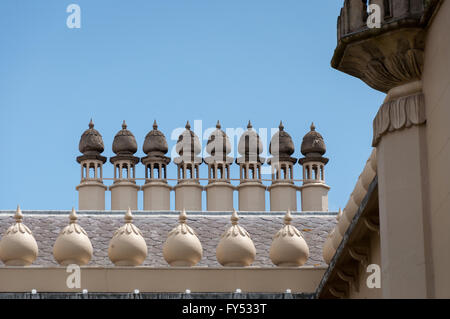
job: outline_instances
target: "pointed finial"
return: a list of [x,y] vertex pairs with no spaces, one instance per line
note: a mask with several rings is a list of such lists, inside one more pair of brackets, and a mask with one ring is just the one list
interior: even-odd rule
[[90,129],[94,128],[94,126],[93,119],[91,118],[89,123],[89,127]]
[[231,219],[232,225],[237,225],[238,223],[239,218],[236,210],[234,210],[232,214]]
[[310,127],[310,130],[313,131],[315,131],[315,127],[316,128],[313,122],[312,123]]
[[284,221],[285,225],[290,225],[292,220],[292,217],[290,209],[288,210],[287,211],[287,212],[284,218]]
[[216,126],[217,129],[221,129],[221,125],[218,119]]
[[69,216],[70,223],[73,224],[71,223],[76,223],[77,219],[77,216],[75,208],[73,207],[71,212]]
[[122,127],[123,130],[127,129],[127,125],[125,120],[123,120]]
[[155,118],[153,125],[153,130],[157,130],[158,128],[158,126]]
[[187,217],[186,210],[184,209],[180,212],[179,219],[180,224],[182,224],[186,223]]
[[132,213],[130,207],[128,207],[128,209],[125,215],[124,219],[126,223],[132,223],[133,217],[132,218]]
[[283,121],[280,121],[279,128],[280,131],[283,131],[284,130],[284,126],[282,122]]
[[23,215],[21,210],[20,205],[18,205],[14,217],[17,223],[21,223],[23,219]]
[[187,121],[185,128],[188,130],[190,130],[191,127],[189,121]]
[[247,127],[249,131],[252,127],[252,126],[250,119],[247,126]]
[[340,207],[337,215],[336,218],[338,221],[339,221],[342,216],[343,213]]

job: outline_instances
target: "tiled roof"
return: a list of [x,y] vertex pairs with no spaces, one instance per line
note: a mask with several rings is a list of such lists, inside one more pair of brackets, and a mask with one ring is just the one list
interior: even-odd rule
[[[38,244],[39,250],[38,258],[32,265],[47,266],[57,265],[52,254],[53,245],[61,229],[68,224],[69,211],[23,211],[24,217],[24,224],[30,228]],[[178,212],[133,212],[133,222],[142,232],[148,246],[148,255],[144,263],[145,266],[164,267],[168,266],[162,255],[162,246],[170,230],[178,224]],[[125,212],[118,212],[104,211],[102,212],[78,212],[78,222],[86,231],[92,243],[94,251],[93,257],[89,265],[108,266],[113,266],[108,257],[108,244],[115,230],[124,223],[123,218]],[[239,223],[249,232],[257,250],[256,259],[252,266],[272,267],[273,265],[269,257],[269,251],[273,235],[282,227],[284,213],[262,212],[239,212],[240,219]],[[189,225],[196,231],[203,246],[203,258],[197,266],[220,266],[216,259],[215,250],[221,235],[230,224],[230,213],[187,212]],[[293,214],[292,224],[302,232],[310,250],[310,256],[306,265],[326,266],[322,256],[322,246],[328,234],[336,223],[336,213],[309,213],[299,212]],[[8,227],[14,222],[13,211],[1,211],[0,216],[0,234],[3,235]]]

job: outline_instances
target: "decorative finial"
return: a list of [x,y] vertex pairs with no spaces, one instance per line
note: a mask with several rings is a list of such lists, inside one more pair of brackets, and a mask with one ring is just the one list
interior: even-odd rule
[[289,210],[287,210],[287,212],[284,218],[284,221],[285,225],[290,225],[293,218],[292,219],[291,211]]
[[123,120],[122,127],[123,130],[127,129],[127,125],[125,120]]
[[21,223],[23,219],[23,215],[21,210],[20,205],[18,205],[14,217],[17,223]]
[[190,130],[191,127],[189,121],[187,121],[185,128],[188,130]]
[[312,123],[310,127],[310,130],[313,131],[315,131],[315,127],[316,128],[313,122]]
[[93,119],[91,118],[89,123],[89,127],[90,129],[94,128],[94,126]]
[[339,211],[336,217],[337,220],[339,221],[342,216],[343,213],[340,207],[339,210]]
[[216,126],[217,129],[221,129],[221,125],[218,119]]
[[187,217],[186,210],[184,209],[180,212],[179,219],[179,223],[181,224],[185,224],[187,219]]
[[284,130],[284,126],[282,122],[283,121],[280,121],[279,128],[280,131],[283,131]]
[[249,131],[252,127],[252,126],[250,119],[247,126],[247,127]]
[[158,126],[155,118],[153,125],[153,130],[157,130],[158,128]]
[[232,225],[237,225],[238,223],[239,218],[236,210],[234,210],[232,214],[231,219]]
[[132,213],[130,207],[129,207],[126,213],[124,219],[126,224],[127,223],[132,223],[133,218]]
[[76,223],[77,219],[77,216],[75,208],[73,207],[71,212],[69,216],[70,223],[73,224],[71,223]]

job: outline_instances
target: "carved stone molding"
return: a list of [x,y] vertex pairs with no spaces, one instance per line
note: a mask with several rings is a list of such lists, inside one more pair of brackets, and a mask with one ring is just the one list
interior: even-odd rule
[[373,139],[372,146],[376,147],[380,141],[382,136],[387,133],[405,128],[408,128],[414,125],[419,125],[426,122],[425,105],[423,93],[419,93],[417,94],[398,98],[398,99],[384,103],[380,108],[373,122]]
[[359,78],[371,87],[382,92],[386,92],[395,87],[421,78],[423,66],[424,44],[425,31],[417,27],[407,27],[399,29],[395,29],[388,32],[355,42],[347,44],[341,56],[335,56],[332,62],[332,66],[343,72]]
[[364,266],[368,265],[369,257],[369,248],[365,246],[361,246],[359,247],[349,247],[348,250],[350,256],[355,260],[359,262]]
[[[387,93],[392,88],[421,78],[423,64],[424,40],[427,26],[441,2],[440,0],[345,0],[338,19],[338,43],[331,64],[335,68],[345,73],[359,78],[374,89]],[[368,15],[368,8],[369,4],[378,4],[381,9],[381,24],[379,28],[370,28],[367,23]]]

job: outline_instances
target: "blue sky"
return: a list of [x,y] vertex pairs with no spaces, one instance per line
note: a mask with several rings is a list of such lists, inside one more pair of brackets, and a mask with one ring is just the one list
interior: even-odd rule
[[[255,129],[277,127],[280,119],[293,138],[296,148],[295,156],[300,158],[300,143],[313,120],[325,140],[330,161],[326,168],[327,184],[331,186],[329,197],[330,211],[344,207],[371,151],[372,121],[385,96],[358,80],[331,68],[330,63],[336,43],[336,20],[343,1],[253,0],[197,0],[93,1],[81,0],[63,1],[1,0],[0,5],[0,148],[0,209],[14,209],[19,202],[23,209],[69,209],[77,204],[76,186],[80,180],[80,169],[74,158],[79,155],[78,142],[91,117],[104,138],[106,156],[112,156],[112,141],[125,118],[140,147],[137,156],[143,157],[142,144],[155,118],[167,138],[170,149],[176,141],[170,139],[172,130],[201,119],[203,128],[214,127],[219,118],[224,128],[244,128],[250,118]],[[66,25],[66,8],[71,2],[81,6],[81,29],[69,29]],[[105,177],[112,177],[113,171],[110,163],[104,167]],[[295,178],[301,178],[301,166],[296,165]],[[169,170],[170,177],[175,177],[175,168],[172,163]],[[137,174],[143,177],[143,167],[138,167]],[[237,166],[232,166],[233,175],[238,176]],[[207,173],[204,166],[201,173],[204,177]]]

